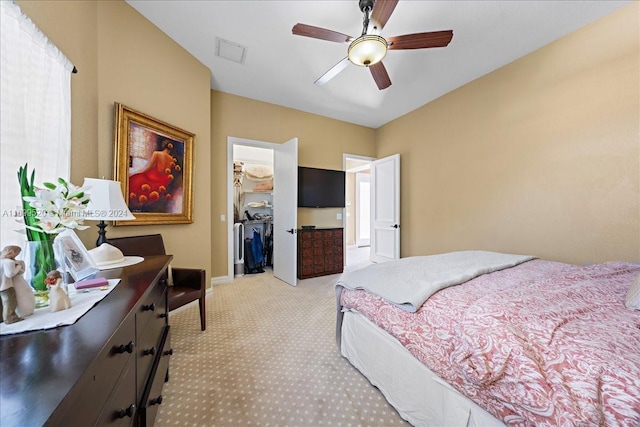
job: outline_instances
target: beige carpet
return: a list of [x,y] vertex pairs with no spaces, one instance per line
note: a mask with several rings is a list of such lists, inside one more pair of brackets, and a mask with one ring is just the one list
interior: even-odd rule
[[207,296],[207,331],[200,332],[197,303],[170,313],[173,355],[170,366],[170,380],[163,388],[163,400],[156,421],[156,426],[395,426],[407,424],[368,381],[339,354],[335,341],[335,301],[333,285],[338,275],[298,281],[298,287],[292,287],[276,279],[269,270],[261,274],[244,276],[230,284],[213,286],[213,293]]

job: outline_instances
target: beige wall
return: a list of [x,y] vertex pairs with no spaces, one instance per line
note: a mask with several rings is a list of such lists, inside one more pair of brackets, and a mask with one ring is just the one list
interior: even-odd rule
[[[213,220],[211,233],[213,262],[213,276],[227,276],[227,223],[217,220],[221,214],[227,214],[227,136],[277,143],[283,142],[298,137],[298,164],[304,166],[343,170],[343,153],[371,156],[375,155],[375,130],[300,111],[216,91],[211,91],[211,124],[212,146],[211,155],[212,213]],[[336,213],[342,213],[341,209],[302,209],[298,210],[298,225],[309,224],[326,227],[332,226],[337,227],[342,226],[342,220],[336,220]]]
[[[181,225],[108,227],[108,236],[114,237],[162,232],[168,252],[174,254],[174,265],[205,268],[211,275],[211,244],[207,236],[211,235],[210,216],[211,197],[210,160],[210,73],[208,69],[123,1],[96,2],[84,1],[42,2],[20,2],[20,7],[69,58],[80,72],[72,77],[72,181],[80,185],[84,177],[113,177],[113,102],[119,102],[195,134],[194,153],[194,224]],[[93,247],[97,234],[94,226],[80,235],[88,248]]]
[[578,263],[618,260],[640,261],[640,127],[639,4],[635,3],[445,96],[378,129],[376,136],[378,157],[400,152],[402,165],[402,256],[437,253],[454,250],[483,249],[532,254],[549,259]]

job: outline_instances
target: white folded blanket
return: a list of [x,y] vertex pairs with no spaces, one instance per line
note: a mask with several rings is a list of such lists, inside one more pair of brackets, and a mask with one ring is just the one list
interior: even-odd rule
[[364,289],[381,297],[407,311],[414,312],[434,293],[449,286],[461,284],[480,275],[512,267],[535,258],[534,256],[506,254],[486,251],[461,251],[429,256],[419,256],[403,258],[398,260],[370,265],[362,269],[344,273],[335,285],[350,289]]

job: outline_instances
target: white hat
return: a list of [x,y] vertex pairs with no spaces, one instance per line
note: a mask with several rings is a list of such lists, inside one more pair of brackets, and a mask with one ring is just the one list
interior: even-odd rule
[[139,256],[123,256],[121,250],[107,243],[103,243],[102,245],[88,251],[91,257],[94,261],[95,266],[100,270],[114,269],[133,265],[144,261],[144,258]]
[[125,261],[125,258],[121,250],[107,243],[104,243],[99,246],[95,248],[88,251],[89,252],[97,267],[105,267],[114,264],[120,263]]

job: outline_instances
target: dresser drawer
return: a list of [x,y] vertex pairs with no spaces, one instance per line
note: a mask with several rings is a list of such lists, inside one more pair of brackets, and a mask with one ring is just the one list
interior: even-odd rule
[[135,373],[134,358],[130,358],[123,375],[119,381],[105,405],[102,413],[96,425],[103,426],[130,426],[135,418],[137,409],[135,391],[135,382],[136,378]]
[[137,361],[136,370],[137,384],[136,388],[139,396],[141,395],[152,367],[155,358],[159,351],[162,336],[164,329],[167,324],[167,291],[166,286],[158,284],[154,289],[141,308],[138,313],[136,322],[138,339],[137,344]]
[[167,319],[166,315],[167,311],[167,287],[161,282],[157,283],[151,288],[149,293],[142,302],[136,314],[136,336],[139,340],[140,336],[148,333],[147,328],[149,322],[156,324],[149,327],[153,328],[157,328],[160,324],[160,328],[167,323]]
[[163,400],[162,391],[163,386],[168,374],[169,362],[172,354],[172,350],[170,344],[170,326],[166,326],[160,346],[160,352],[157,357],[154,364],[149,381],[145,388],[139,410],[141,426],[153,426],[157,412]]
[[133,364],[135,349],[135,319],[132,315],[126,317],[121,325],[97,356],[91,367],[69,395],[67,404],[70,409],[74,411],[74,420],[79,424],[93,425],[111,391],[122,374],[127,364]]

